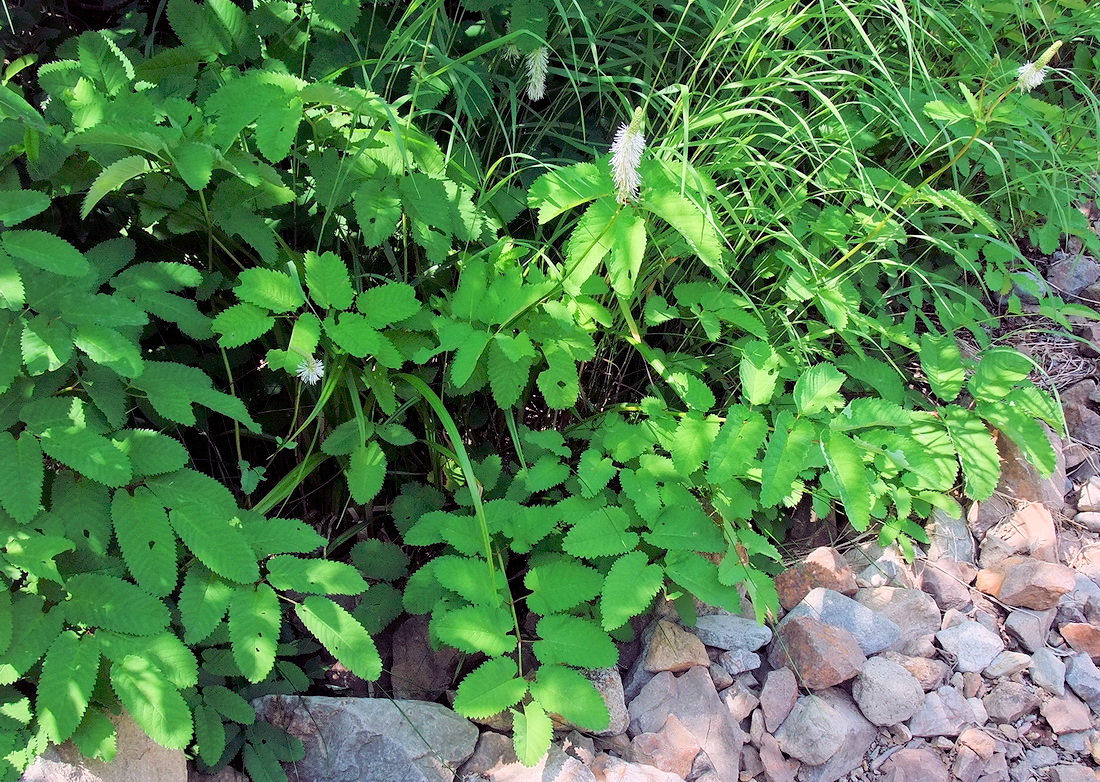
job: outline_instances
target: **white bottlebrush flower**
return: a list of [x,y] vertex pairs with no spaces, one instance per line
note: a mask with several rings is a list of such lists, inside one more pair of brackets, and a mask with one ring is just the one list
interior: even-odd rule
[[624,204],[637,198],[640,185],[639,168],[642,154],[645,148],[645,139],[642,130],[642,109],[638,108],[629,124],[623,123],[617,131],[610,150],[612,175],[616,188],[616,201]]
[[323,378],[325,369],[323,361],[314,357],[310,357],[300,362],[297,368],[296,373],[299,379],[303,382],[309,385],[315,384]]
[[1026,93],[1030,92],[1042,84],[1049,70],[1049,64],[1062,45],[1063,41],[1056,41],[1044,51],[1042,55],[1035,61],[1026,63],[1017,70],[1017,83],[1020,90]]
[[540,100],[545,96],[549,59],[549,48],[541,45],[527,56],[528,83],[526,93],[531,102]]
[[1042,84],[1045,78],[1048,68],[1040,66],[1032,61],[1020,66],[1017,72],[1018,76],[1018,85],[1020,90],[1025,93],[1030,92]]

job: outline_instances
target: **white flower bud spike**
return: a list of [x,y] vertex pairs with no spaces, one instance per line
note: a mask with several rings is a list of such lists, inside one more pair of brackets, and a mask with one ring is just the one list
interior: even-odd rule
[[308,385],[314,385],[323,378],[325,369],[324,365],[322,360],[311,357],[300,362],[297,368],[296,373],[299,379],[304,383]]
[[1043,54],[1037,61],[1024,63],[1017,71],[1017,81],[1019,89],[1027,94],[1042,84],[1049,70],[1048,66],[1054,56],[1062,45],[1062,41],[1055,41]]
[[646,142],[643,132],[643,110],[639,107],[635,111],[630,123],[621,125],[617,131],[610,150],[612,175],[616,188],[616,199],[620,204],[625,204],[637,198],[640,186],[639,167]]
[[528,98],[532,101],[539,101],[545,96],[549,59],[549,48],[541,45],[527,56],[528,83],[526,93]]

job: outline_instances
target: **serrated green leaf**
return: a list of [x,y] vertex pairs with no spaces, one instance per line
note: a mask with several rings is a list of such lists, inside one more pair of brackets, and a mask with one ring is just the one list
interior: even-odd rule
[[241,724],[250,725],[255,721],[255,710],[247,700],[238,693],[226,687],[219,685],[207,685],[202,688],[202,698],[209,706],[226,718]]
[[98,643],[94,635],[79,636],[71,631],[65,631],[54,640],[46,654],[38,680],[35,710],[40,725],[52,742],[60,743],[70,738],[79,725],[88,706],[97,677],[100,660]]
[[178,537],[199,560],[211,570],[228,579],[240,583],[251,583],[260,579],[257,559],[241,529],[214,508],[193,502],[171,508],[169,519]]
[[984,500],[991,496],[997,485],[1000,474],[1000,457],[994,440],[983,422],[972,411],[952,405],[943,409],[942,417],[962,467],[964,480],[964,490],[967,496],[976,500]]
[[861,450],[850,437],[838,431],[831,431],[827,438],[823,438],[821,445],[829,471],[835,480],[849,522],[859,531],[865,530],[869,524],[873,498],[871,492],[871,482],[863,461]]
[[256,147],[262,155],[273,163],[278,163],[288,156],[296,138],[303,114],[303,101],[296,96],[286,100],[269,103],[256,119]]
[[7,253],[13,257],[41,269],[61,275],[77,277],[89,273],[90,267],[82,253],[65,240],[43,230],[7,230],[0,235],[0,242]]
[[349,489],[355,502],[365,504],[371,501],[381,489],[387,468],[385,455],[378,443],[374,441],[358,448],[351,455],[346,473]]
[[191,711],[180,692],[164,678],[162,672],[147,660],[134,656],[128,656],[111,666],[110,678],[113,689],[136,722],[154,741],[169,749],[185,749],[190,742],[193,730]]
[[247,517],[243,520],[243,532],[258,560],[273,554],[296,553],[311,553],[327,543],[326,539],[312,527],[297,519],[273,518],[256,518]]
[[356,300],[356,307],[367,319],[370,326],[379,329],[406,319],[418,313],[422,307],[416,297],[416,291],[412,286],[401,282],[389,282],[370,288],[359,294]]
[[991,348],[983,352],[979,357],[977,368],[967,384],[968,391],[978,400],[993,402],[1003,400],[1015,387],[1020,382],[1027,378],[1033,367],[1032,362],[1024,355],[1013,348]]
[[42,453],[37,439],[25,431],[17,440],[6,432],[0,432],[0,464],[4,464],[5,479],[0,482],[0,506],[18,522],[27,523],[38,514],[41,502],[44,471]]
[[945,401],[952,401],[957,397],[965,379],[965,371],[960,350],[954,338],[949,335],[941,336],[927,333],[921,336],[920,361],[921,367],[937,397]]
[[345,610],[330,599],[313,595],[308,597],[296,607],[297,616],[309,630],[336,659],[355,675],[369,681],[377,679],[381,673],[382,662],[374,643],[368,632]]
[[274,664],[282,618],[278,598],[274,590],[266,584],[261,583],[253,586],[241,586],[237,588],[229,602],[229,633],[234,661],[246,679],[254,683],[259,682],[266,678]]
[[449,555],[435,558],[434,575],[441,585],[475,604],[498,605],[501,601],[501,594],[506,592],[506,582],[498,583],[495,587],[489,576],[490,572],[487,562],[483,559]]
[[168,611],[161,601],[132,584],[116,577],[97,573],[81,573],[68,579],[64,585],[70,596],[65,605],[65,612],[70,624],[85,625],[140,636],[154,635],[164,630],[169,620]]
[[595,623],[575,616],[558,614],[541,617],[535,629],[540,638],[531,645],[537,658],[544,664],[561,663],[586,668],[600,668],[614,666],[618,658],[618,652],[609,635]]
[[202,704],[195,704],[193,711],[194,726],[196,747],[199,756],[205,764],[212,766],[217,764],[226,748],[226,731],[222,719],[215,710]]
[[536,703],[532,702],[525,705],[522,712],[512,710],[513,720],[513,744],[517,759],[525,766],[534,768],[547,753],[553,737],[553,724],[543,708]]
[[199,191],[204,189],[209,182],[212,174],[215,157],[215,149],[207,144],[193,141],[185,140],[178,143],[169,151],[177,172],[186,185],[193,190]]
[[656,520],[650,524],[651,532],[644,535],[646,541],[651,545],[668,550],[687,550],[713,553],[725,550],[725,541],[720,529],[695,501],[688,497],[683,502],[666,506],[660,513]]
[[350,552],[350,559],[366,578],[394,581],[406,574],[410,558],[396,544],[376,539],[369,539],[355,543]]
[[177,440],[159,432],[146,429],[127,429],[112,435],[113,444],[129,458],[134,467],[135,474],[141,476],[152,476],[175,471],[184,467],[190,459],[186,450]]
[[354,313],[342,313],[335,322],[327,318],[324,323],[326,331],[332,340],[341,348],[357,358],[372,356],[383,366],[391,368],[401,368],[405,359],[384,334],[371,327],[364,316]]
[[210,325],[213,332],[219,335],[218,341],[221,346],[227,348],[238,347],[254,340],[267,333],[274,326],[275,320],[264,310],[252,304],[246,303],[238,303],[219,313]]
[[607,167],[585,162],[552,171],[542,175],[531,186],[528,197],[528,202],[531,208],[538,209],[538,223],[544,224],[556,216],[577,206],[602,196],[611,196],[615,191],[615,187]]
[[703,416],[699,411],[692,411],[681,418],[672,437],[669,447],[676,468],[681,475],[689,476],[702,466],[719,431],[719,420],[713,416]]
[[767,435],[767,425],[762,415],[738,403],[728,408],[725,415],[726,419],[722,424],[717,435],[712,444],[708,458],[707,481],[716,484],[720,484],[731,478],[740,476],[746,467],[756,461],[757,454]]
[[622,508],[612,506],[600,508],[589,513],[578,520],[566,535],[562,544],[565,551],[577,557],[590,558],[620,554],[633,550],[637,546],[639,539],[637,534],[628,530],[630,519]]
[[60,606],[48,612],[41,597],[22,594],[14,597],[12,609],[12,639],[8,649],[0,659],[0,686],[14,683],[39,660],[62,630],[64,611]]
[[765,342],[757,340],[749,343],[742,348],[742,356],[739,362],[739,374],[742,385],[742,392],[747,402],[752,405],[768,404],[774,394],[778,377],[779,358],[774,349]]
[[346,310],[351,306],[354,296],[346,264],[335,253],[327,252],[319,255],[311,251],[305,254],[305,277],[310,297],[319,307]]
[[342,563],[319,559],[305,559],[291,555],[280,555],[271,558],[265,563],[268,571],[267,580],[275,589],[296,591],[306,594],[330,594],[357,595],[367,590],[368,584],[352,566]]
[[241,271],[238,276],[238,284],[234,291],[240,300],[257,306],[275,313],[284,313],[299,308],[305,301],[300,285],[287,274],[270,269],[260,268],[249,268]]
[[524,578],[524,584],[532,593],[526,597],[527,607],[533,612],[544,615],[566,611],[593,598],[599,593],[603,583],[603,577],[599,572],[577,561],[562,558],[531,568]]
[[108,763],[112,761],[116,752],[116,730],[114,725],[102,712],[95,708],[89,708],[86,712],[83,720],[72,737],[72,741],[84,757],[96,759]]
[[760,503],[763,508],[776,505],[789,495],[800,472],[805,468],[815,432],[814,425],[805,419],[794,419],[789,411],[782,411],[776,418],[774,431],[769,439],[762,465]]
[[9,228],[44,211],[50,204],[50,198],[46,194],[36,190],[0,190],[0,222],[5,228]]
[[538,669],[535,680],[530,685],[531,694],[540,707],[551,713],[556,714],[587,731],[602,731],[609,727],[610,715],[603,699],[592,683],[579,672],[560,665],[544,665]]
[[610,631],[622,626],[632,617],[643,614],[663,585],[664,579],[662,569],[657,565],[648,563],[648,558],[644,552],[634,551],[619,557],[608,572],[603,585],[599,603],[603,629]]
[[350,32],[360,17],[360,3],[355,0],[313,0],[312,7],[312,19],[322,27],[344,33]]
[[511,618],[502,606],[477,605],[450,609],[437,616],[432,617],[430,624],[433,633],[439,640],[460,650],[471,653],[481,652],[491,656],[499,656],[514,648],[517,640],[509,634],[514,630]]
[[667,554],[664,561],[666,574],[672,581],[703,602],[736,613],[741,610],[741,598],[737,590],[720,582],[717,566],[700,555],[690,551],[672,551]]
[[199,563],[194,563],[188,569],[183,581],[177,605],[179,609],[184,629],[184,641],[189,644],[196,644],[209,636],[224,618],[235,590],[235,586],[209,570]]
[[177,577],[177,562],[176,539],[163,506],[148,488],[136,487],[132,496],[124,489],[115,490],[111,512],[116,537],[124,559],[135,581],[150,594],[162,597],[169,594],[175,589]]
[[364,244],[370,247],[378,246],[394,233],[402,214],[400,197],[395,182],[389,177],[376,176],[362,184],[355,194],[353,203],[356,219],[360,227]]
[[519,702],[527,692],[528,684],[526,680],[518,677],[515,662],[507,657],[497,657],[488,660],[465,676],[456,693],[453,705],[454,709],[465,717],[476,719],[484,719],[500,713]]
[[102,198],[120,188],[128,181],[153,170],[151,163],[145,157],[138,155],[132,155],[115,161],[102,170],[93,182],[84,198],[81,210],[81,218],[85,220]]
[[799,377],[795,384],[794,395],[796,406],[800,415],[814,415],[837,403],[843,404],[838,392],[847,377],[828,362],[812,366]]
[[586,497],[594,497],[604,489],[619,470],[610,458],[602,457],[600,451],[594,448],[589,448],[581,454],[577,467],[577,476],[581,483],[581,496]]
[[1042,477],[1049,478],[1057,467],[1057,456],[1044,428],[1040,422],[1020,409],[1006,402],[979,402],[976,409],[981,416],[1013,441],[1030,463],[1036,467]]

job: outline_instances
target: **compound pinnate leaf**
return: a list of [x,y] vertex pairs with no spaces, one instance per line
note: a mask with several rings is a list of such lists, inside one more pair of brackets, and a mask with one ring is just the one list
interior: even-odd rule
[[265,562],[268,570],[267,580],[276,589],[293,591],[309,594],[330,594],[357,595],[367,590],[368,585],[355,568],[347,564],[320,559],[306,559],[290,555],[278,555]]
[[250,583],[259,579],[259,570],[255,556],[239,526],[212,507],[192,502],[184,505],[173,507],[169,515],[171,525],[180,539],[201,562],[211,570],[228,579],[240,583]]
[[36,701],[36,717],[51,742],[60,743],[70,738],[80,724],[89,703],[99,670],[100,654],[96,637],[92,635],[78,636],[73,631],[65,631],[56,638],[46,653],[38,683]]
[[0,464],[4,465],[6,476],[0,483],[0,506],[18,522],[25,523],[33,519],[38,513],[41,500],[44,471],[42,452],[37,439],[28,433],[24,433],[17,439],[6,432],[0,432]]
[[313,595],[308,597],[296,607],[297,616],[331,654],[353,674],[367,680],[376,680],[381,673],[382,662],[373,640],[363,626],[347,611],[328,598]]
[[66,616],[71,624],[84,625],[140,636],[156,635],[165,629],[169,620],[169,613],[162,602],[133,584],[116,577],[97,573],[83,573],[70,577],[64,585],[71,598],[64,604]]
[[166,679],[161,671],[147,660],[130,654],[112,665],[110,675],[112,687],[137,724],[157,743],[169,749],[184,749],[190,742],[193,732],[191,711],[180,692]]
[[273,589],[265,583],[252,586],[239,586],[229,601],[229,633],[234,661],[246,679],[254,683],[259,682],[266,678],[274,664],[282,618],[278,597]]

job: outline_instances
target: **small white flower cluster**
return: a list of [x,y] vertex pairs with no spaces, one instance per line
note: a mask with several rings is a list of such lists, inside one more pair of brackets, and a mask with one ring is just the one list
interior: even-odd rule
[[1043,83],[1050,69],[1049,64],[1062,45],[1063,41],[1056,41],[1044,51],[1042,55],[1035,61],[1026,63],[1017,69],[1017,86],[1023,93],[1029,93]]
[[325,369],[323,361],[314,357],[310,357],[300,362],[297,368],[296,373],[299,379],[304,383],[308,385],[314,385],[323,378]]
[[625,123],[618,128],[610,150],[612,175],[616,188],[616,199],[621,205],[638,198],[640,183],[639,168],[642,154],[646,144],[644,135],[642,131],[643,115],[641,108],[637,108],[629,125]]

